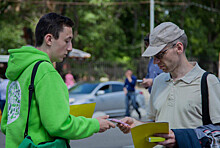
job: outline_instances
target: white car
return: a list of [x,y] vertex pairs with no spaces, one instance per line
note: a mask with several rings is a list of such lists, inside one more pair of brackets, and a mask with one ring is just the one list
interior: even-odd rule
[[[69,87],[69,91],[70,105],[79,104],[92,103],[96,102],[95,112],[102,112],[111,116],[124,116],[125,114],[125,95],[123,90],[124,84],[124,83],[116,81],[107,81],[109,82],[91,83],[85,83],[77,84],[70,88]],[[144,96],[142,92],[138,90],[136,90],[136,100],[139,106],[140,107],[144,109],[145,107],[145,100]]]

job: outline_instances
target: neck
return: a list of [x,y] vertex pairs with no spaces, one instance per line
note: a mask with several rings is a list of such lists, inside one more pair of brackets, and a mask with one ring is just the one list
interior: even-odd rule
[[[44,52],[49,56],[50,60],[51,60],[50,56],[51,57],[49,50],[47,46],[41,45],[43,46],[37,47],[35,48],[43,52]],[[53,62],[52,60],[51,62]]]
[[185,76],[188,72],[192,70],[194,66],[190,63],[189,62],[186,58],[187,57],[183,57],[180,61],[182,62],[178,62],[181,64],[177,65],[177,67],[171,72],[170,73],[171,75],[173,80],[175,81]]

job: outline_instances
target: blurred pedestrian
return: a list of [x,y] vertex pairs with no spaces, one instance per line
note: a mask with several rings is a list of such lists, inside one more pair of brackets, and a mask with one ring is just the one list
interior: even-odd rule
[[0,84],[0,93],[1,97],[0,98],[0,107],[2,114],[3,112],[5,104],[6,98],[7,85],[9,80],[7,79],[3,79],[3,80]]
[[75,80],[70,70],[69,70],[67,74],[65,76],[65,83],[69,89],[71,87],[75,84]]
[[[148,89],[148,92],[151,93],[151,91],[154,79],[160,74],[163,72],[158,66],[158,65],[153,63],[154,60],[153,57],[150,57],[150,59],[148,65],[147,74],[145,78],[143,78],[143,82],[140,84],[143,86],[147,89]],[[149,45],[149,33],[144,39],[145,47],[147,48]]]
[[126,111],[125,116],[130,116],[130,100],[131,102],[133,107],[137,112],[139,116],[139,119],[141,119],[141,115],[138,109],[138,105],[136,101],[135,87],[137,79],[132,73],[132,70],[128,69],[125,74],[126,78],[124,83],[124,87],[123,89],[126,96]]
[[[189,62],[186,57],[187,37],[184,30],[181,29],[173,23],[169,22],[165,22],[155,27],[150,35],[150,44],[142,56],[154,56],[154,63],[156,64],[165,72],[155,78],[151,94],[146,117],[149,122],[169,122],[169,127],[174,130],[170,130],[169,134],[155,134],[155,136],[164,137],[166,140],[162,142],[158,142],[158,144],[168,147],[173,147],[177,146],[177,141],[176,136],[180,137],[181,131],[179,135],[174,134],[175,129],[181,129],[184,131],[189,128],[194,129],[203,125],[204,110],[208,108],[202,108],[201,87],[201,79],[205,71],[195,62]],[[220,133],[220,88],[220,83],[217,77],[210,73],[207,78],[209,109],[206,111],[209,113],[211,122],[209,125],[213,126],[217,134]],[[121,120],[131,126],[123,126],[122,124],[118,125],[123,132],[126,133],[130,132],[131,128],[144,123],[129,117],[127,117]],[[192,137],[189,133],[182,134],[182,138],[188,139],[193,145]],[[209,137],[205,132],[203,134]],[[187,142],[183,140],[183,142]]]
[[[73,37],[72,30],[73,24],[72,20],[67,17],[59,15],[55,13],[48,13],[40,18],[39,22],[37,24],[35,32],[36,40],[36,48],[28,46],[24,46],[18,49],[11,49],[8,51],[10,55],[8,63],[8,67],[6,72],[6,76],[9,80],[7,92],[8,92],[6,99],[6,108],[3,113],[1,128],[2,132],[6,135],[6,141],[5,148],[17,148],[24,139],[24,132],[26,127],[28,112],[28,104],[31,103],[29,115],[28,134],[31,137],[34,144],[38,144],[44,142],[53,141],[58,138],[61,138],[67,142],[68,139],[81,139],[92,135],[98,132],[103,132],[110,128],[115,126],[114,124],[106,120],[108,116],[104,116],[91,119],[92,118],[86,118],[81,116],[77,117],[69,114],[70,110],[69,105],[69,96],[67,87],[58,72],[54,68],[52,62],[61,62],[67,56],[68,52],[72,50],[72,43],[71,41]],[[31,80],[31,76],[34,65],[39,61],[44,61],[39,66],[34,81],[34,94],[31,102],[29,100],[29,93],[28,88]],[[64,143],[63,147],[67,147],[69,145]]]

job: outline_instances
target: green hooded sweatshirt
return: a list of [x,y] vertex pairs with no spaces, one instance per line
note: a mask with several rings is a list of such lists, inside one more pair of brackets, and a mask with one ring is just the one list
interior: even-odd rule
[[37,61],[43,60],[49,62],[42,62],[39,66],[35,78],[34,85],[35,89],[33,94],[30,111],[28,134],[32,137],[33,142],[36,144],[47,141],[52,141],[56,137],[61,137],[67,139],[80,139],[91,136],[94,133],[98,132],[100,128],[98,120],[84,117],[77,117],[70,115],[68,90],[60,75],[54,68],[47,54],[33,47],[27,46],[23,46],[22,48],[9,50],[10,55],[8,63],[8,67],[6,73],[6,77],[10,80],[8,85],[6,103],[2,118],[1,128],[3,133],[6,135],[6,148],[17,148],[24,138],[24,134],[28,112],[28,102],[29,92],[28,88],[30,84],[33,67]]

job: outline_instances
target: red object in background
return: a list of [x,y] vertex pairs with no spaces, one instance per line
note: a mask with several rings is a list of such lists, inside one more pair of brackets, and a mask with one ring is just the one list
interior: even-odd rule
[[141,91],[138,93],[143,95],[143,92]]

